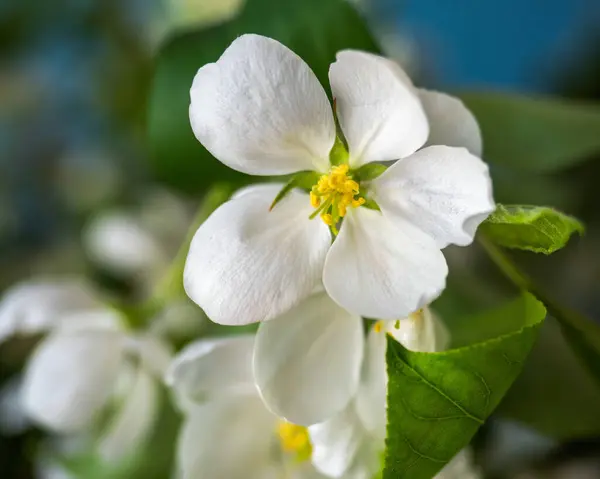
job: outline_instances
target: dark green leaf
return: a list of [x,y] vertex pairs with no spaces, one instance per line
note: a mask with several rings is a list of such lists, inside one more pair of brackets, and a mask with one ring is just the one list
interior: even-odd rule
[[550,254],[564,247],[573,233],[583,234],[584,226],[576,219],[548,207],[528,206],[510,206],[498,205],[496,211],[485,220],[480,227],[480,231],[490,240],[499,245],[504,247],[532,251],[537,253]]
[[523,293],[522,295],[496,308],[470,315],[460,315],[451,322],[445,322],[451,336],[451,348],[457,348],[467,346],[508,334],[537,322],[547,313],[544,305],[529,293]]
[[481,127],[484,141],[484,156],[489,162],[512,167],[543,172],[550,172],[575,165],[600,150],[600,106],[596,104],[586,104],[564,100],[526,97],[509,94],[471,93],[460,96],[476,116]]
[[378,50],[363,21],[352,6],[345,0],[305,0],[301,2],[292,2],[285,0],[248,0],[240,15],[230,22],[201,31],[183,34],[174,37],[164,45],[159,54],[151,93],[149,109],[149,136],[154,169],[159,178],[177,187],[194,192],[200,191],[215,180],[248,181],[246,176],[227,168],[210,155],[194,137],[188,119],[189,93],[194,75],[200,67],[207,63],[216,61],[233,39],[244,33],[255,33],[275,38],[293,50],[309,64],[328,92],[328,67],[335,59],[336,52],[347,47],[377,52]]
[[536,339],[539,328],[545,316],[543,305],[533,305],[534,299],[526,298],[527,306],[522,310],[528,315],[515,322],[516,329],[505,335],[466,347],[435,353],[411,352],[392,339],[388,338],[387,362],[389,379],[388,390],[388,435],[384,479],[430,479],[458,452],[469,443],[475,433],[496,407],[518,375]]

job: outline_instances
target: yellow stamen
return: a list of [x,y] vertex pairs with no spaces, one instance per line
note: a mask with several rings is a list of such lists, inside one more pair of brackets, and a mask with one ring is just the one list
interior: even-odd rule
[[282,450],[287,453],[293,453],[297,461],[304,461],[309,459],[312,453],[312,446],[308,432],[306,427],[284,421],[280,421],[277,428],[277,432],[279,437]]
[[311,218],[320,213],[321,218],[327,225],[332,226],[336,225],[340,219],[346,215],[348,206],[355,208],[365,204],[365,199],[361,197],[355,198],[359,193],[360,188],[359,184],[348,176],[349,168],[348,164],[344,164],[332,167],[329,174],[321,176],[310,192],[310,197],[311,205],[315,208],[319,208],[318,213],[311,215]]
[[376,333],[380,333],[382,331],[383,323],[382,321],[377,321],[374,326],[374,330]]
[[321,203],[321,199],[314,193],[316,192],[311,191],[310,194],[310,199],[311,205],[314,209],[315,208],[319,207]]

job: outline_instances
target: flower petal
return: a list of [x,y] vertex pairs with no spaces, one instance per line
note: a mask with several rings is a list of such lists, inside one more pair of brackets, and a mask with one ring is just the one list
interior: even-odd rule
[[254,357],[254,371],[256,383],[266,405],[276,414],[296,424],[307,425],[322,421],[343,409],[355,392],[358,385],[364,338],[361,318],[352,315],[338,306],[324,293],[312,296],[292,310],[272,321],[261,324],[257,333]]
[[326,258],[323,280],[327,292],[340,306],[360,316],[383,319],[394,319],[408,316],[412,312],[428,304],[439,295],[445,286],[445,280],[448,270],[445,259],[430,237],[424,234],[410,223],[399,218],[390,219],[378,211],[360,207],[347,212],[339,233]]
[[138,368],[134,382],[120,409],[110,423],[108,429],[103,435],[98,445],[98,451],[103,460],[109,463],[116,463],[127,458],[138,451],[150,434],[157,418],[159,404],[158,385],[153,377],[142,368]]
[[252,359],[254,344],[254,335],[240,335],[233,337],[201,340],[190,344],[184,350],[180,352],[172,362],[165,376],[165,382],[175,391],[180,407],[184,410],[189,410],[188,405],[198,405],[204,401],[241,394],[257,394],[252,371]]
[[430,132],[425,146],[436,145],[442,145],[454,147],[464,147],[473,155],[481,157],[482,151],[482,141],[481,132],[476,118],[460,99],[444,93],[422,89],[417,89],[418,93],[429,122]]
[[196,75],[191,91],[190,120],[196,137],[217,159],[235,170],[254,175],[281,175],[303,170],[326,170],[329,164],[328,156],[335,139],[335,125],[330,105],[324,90],[306,63],[293,52],[279,42],[263,36],[248,34],[234,40],[217,62],[203,66]]
[[313,210],[306,194],[296,190],[292,191],[270,212],[269,207],[279,189],[279,184],[249,192],[220,206],[198,230],[192,242],[184,273],[184,285],[188,296],[203,309],[211,320],[220,324],[239,325],[271,319],[286,311],[308,296],[319,283],[325,256],[331,242],[330,231],[322,221],[308,219]]
[[340,125],[348,142],[351,166],[356,167],[369,162],[394,160],[412,154],[426,142],[429,130],[427,118],[415,91],[397,71],[403,72],[400,67],[392,68],[393,63],[384,58],[363,52],[347,50],[338,53],[336,62],[331,65],[329,75],[333,95],[336,100],[336,110]]
[[391,335],[406,348],[412,351],[427,352],[433,352],[445,350],[449,343],[449,332],[438,316],[426,307],[421,310],[412,314],[407,318],[399,320],[399,324],[393,321],[385,323],[384,329],[386,333]]
[[327,476],[336,478],[371,479],[381,467],[380,458],[384,448],[384,438],[373,438],[365,428],[354,407],[353,401],[346,408],[331,419],[309,427],[309,433],[313,447],[312,462],[318,470]]
[[101,304],[87,283],[76,280],[53,280],[49,279],[23,282],[9,289],[4,295],[0,304],[0,342],[13,334],[34,334],[48,330],[60,325],[65,315],[80,311],[89,310],[101,307]]
[[359,387],[355,399],[356,411],[366,429],[372,436],[384,440],[386,435],[386,415],[387,385],[388,379],[386,365],[386,353],[387,345],[386,332],[384,328],[372,327],[368,334],[365,349],[365,356],[363,362]]
[[390,216],[399,216],[411,222],[433,238],[440,249],[450,244],[465,246],[472,243],[477,226],[495,209],[492,193],[492,186],[488,167],[485,163],[465,149],[442,146],[431,146],[395,163],[372,183],[374,197],[384,214]]
[[210,402],[196,408],[185,418],[178,444],[178,468],[183,479],[210,478],[234,478],[265,479],[273,477],[267,473],[271,469],[273,461],[270,456],[277,418],[268,412],[257,396],[229,398]]
[[41,343],[28,363],[24,381],[24,406],[29,416],[38,423],[60,432],[70,432],[80,430],[88,426],[105,405],[113,390],[122,359],[123,347],[123,339],[120,334],[107,331],[72,331],[53,333]]

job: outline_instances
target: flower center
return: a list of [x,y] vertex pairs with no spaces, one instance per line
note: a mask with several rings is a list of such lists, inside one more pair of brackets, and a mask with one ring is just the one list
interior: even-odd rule
[[282,450],[287,453],[292,453],[297,461],[300,462],[310,459],[312,452],[312,447],[307,428],[304,427],[281,420],[277,427],[277,432]]
[[322,220],[328,225],[334,227],[340,219],[346,215],[347,208],[350,206],[355,208],[365,203],[365,199],[361,197],[356,197],[359,193],[359,184],[348,175],[349,167],[346,163],[341,165],[332,167],[329,174],[323,175],[319,178],[318,182],[312,188],[310,195],[311,205],[317,210],[309,217],[312,219],[319,213]]

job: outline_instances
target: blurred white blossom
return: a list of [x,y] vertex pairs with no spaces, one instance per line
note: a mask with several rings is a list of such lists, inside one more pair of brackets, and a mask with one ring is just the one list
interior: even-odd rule
[[158,338],[143,332],[136,333],[127,329],[120,314],[106,306],[95,291],[87,284],[78,280],[47,280],[23,282],[7,291],[0,303],[0,341],[14,335],[45,333],[45,337],[39,342],[28,361],[23,376],[20,394],[23,411],[30,420],[54,433],[76,435],[88,432],[98,424],[103,414],[112,411],[102,426],[96,445],[99,455],[108,462],[117,461],[134,452],[146,438],[152,428],[157,415],[159,389],[162,376],[170,359],[170,348]]

